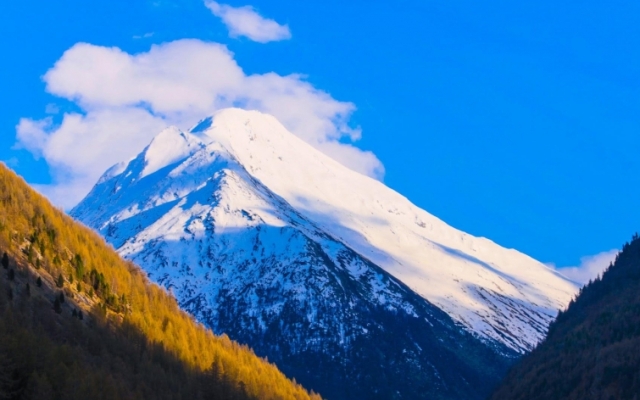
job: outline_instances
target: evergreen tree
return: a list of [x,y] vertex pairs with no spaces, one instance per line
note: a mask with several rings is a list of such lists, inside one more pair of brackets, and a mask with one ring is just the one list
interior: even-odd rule
[[1,263],[4,269],[7,269],[9,265],[9,261],[8,256],[6,252],[4,252]]
[[32,265],[33,265],[35,254],[34,250],[32,245],[30,245],[27,252],[28,256],[28,263]]
[[76,254],[74,260],[76,271],[76,272],[78,279],[82,280],[84,275],[84,263],[81,256],[78,254]]
[[40,287],[42,286],[42,282],[41,277],[38,277],[36,281],[37,286]]
[[579,294],[549,327],[547,337],[530,353],[521,359],[513,368],[491,397],[495,400],[554,399],[637,399],[640,392],[640,354],[638,350],[640,342],[640,239],[635,234],[632,241],[624,245],[622,251],[616,255],[614,263],[598,277],[592,280],[580,290]]
[[56,281],[56,285],[58,288],[62,288],[64,285],[64,279],[62,275],[62,273],[60,273],[57,280]]
[[13,360],[4,350],[0,355],[0,398],[5,399],[11,399],[16,398],[19,393],[19,388],[20,382],[19,378],[16,374],[17,365]]
[[59,298],[60,297],[56,297],[54,301],[54,305],[53,308],[55,312],[59,314],[62,312],[61,305]]
[[65,302],[65,299],[63,291],[62,293],[61,291],[58,297],[59,301],[61,304]]
[[30,294],[30,287],[29,283],[26,283],[26,292],[27,296],[30,296],[31,292]]
[[49,400],[56,399],[54,389],[45,376],[38,374],[38,372],[34,372],[29,378],[23,398],[28,399]]
[[79,320],[83,320],[83,314],[81,310],[78,310],[78,318]]

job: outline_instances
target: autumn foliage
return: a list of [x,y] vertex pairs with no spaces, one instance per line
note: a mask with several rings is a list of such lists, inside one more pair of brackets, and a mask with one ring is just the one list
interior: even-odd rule
[[[225,336],[216,336],[181,310],[172,296],[149,281],[138,267],[124,260],[95,233],[53,207],[12,172],[0,163],[0,253],[6,252],[8,266],[0,271],[0,349],[0,398],[59,398],[204,399],[209,398],[250,399],[320,399],[318,395],[308,392],[299,385],[287,379],[275,366],[256,356],[251,350],[232,341]],[[7,280],[7,271],[16,269],[16,281]],[[52,310],[57,300],[60,314]]]

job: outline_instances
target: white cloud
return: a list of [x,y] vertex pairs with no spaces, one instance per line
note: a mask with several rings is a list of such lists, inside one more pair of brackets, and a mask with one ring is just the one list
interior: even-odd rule
[[42,156],[43,145],[48,141],[47,128],[51,126],[52,122],[51,118],[49,117],[42,120],[21,119],[16,129],[17,133],[17,142],[14,148],[21,149],[25,149],[31,152],[37,160]]
[[258,14],[253,7],[249,6],[240,7],[236,8],[210,0],[205,0],[205,6],[210,9],[213,14],[221,19],[228,29],[230,37],[235,37],[244,36],[256,42],[265,43],[272,41],[277,41],[291,38],[291,34],[287,25],[281,25],[273,20],[265,18]]
[[578,266],[575,266],[556,268],[558,272],[559,272],[568,278],[583,285],[601,275],[604,270],[612,263],[619,252],[617,248],[594,255],[582,257]]
[[52,169],[55,184],[38,188],[60,205],[67,208],[79,201],[101,174],[111,165],[134,156],[166,125],[176,125],[186,130],[202,117],[224,107],[235,106],[259,110],[275,116],[291,131],[321,151],[354,170],[381,179],[385,170],[374,154],[341,142],[345,138],[354,142],[361,136],[360,130],[351,128],[347,123],[355,107],[352,103],[336,101],[327,93],[315,88],[300,75],[283,76],[273,73],[246,75],[225,46],[196,40],[181,40],[151,47],[148,52],[129,54],[119,49],[80,43],[68,50],[44,76],[48,93],[76,102],[82,111],[58,116],[59,124],[51,117],[40,120],[21,119],[17,127],[17,145],[46,160]]
[[60,125],[55,126],[50,118],[38,121],[22,118],[16,128],[18,143],[38,157],[43,157],[47,162],[52,172],[54,183],[49,185],[33,185],[36,189],[49,198],[55,204],[68,209],[77,203],[90,189],[95,184],[98,177],[109,167],[119,161],[127,160],[140,150],[161,130],[167,125],[163,118],[155,117],[145,110],[132,107],[119,108],[103,108],[83,114],[75,113],[65,114]]
[[119,160],[127,159],[131,154],[130,147],[138,149],[143,148],[167,124],[162,120],[141,109],[131,107],[119,109],[106,108],[93,111],[85,115],[77,113],[65,114],[61,124],[54,127],[50,119],[39,121],[21,119],[17,127],[17,136],[20,143],[24,143],[26,148],[34,152],[39,152],[52,167],[75,175],[91,170],[103,171]]
[[146,106],[156,113],[168,114],[190,112],[200,113],[209,112],[218,100],[240,88],[245,76],[229,51],[223,45],[195,40],[181,40],[152,46],[149,52],[132,55],[114,47],[110,48],[83,43],[77,44],[67,51],[44,76],[48,92],[74,101],[87,111],[107,107],[135,107]]

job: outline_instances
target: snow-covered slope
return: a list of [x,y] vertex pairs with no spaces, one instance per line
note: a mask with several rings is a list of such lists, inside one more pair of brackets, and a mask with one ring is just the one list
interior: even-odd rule
[[320,228],[402,281],[419,294],[438,306],[472,331],[487,338],[495,339],[518,351],[530,350],[544,335],[546,327],[559,308],[564,307],[576,293],[576,286],[545,265],[517,251],[503,248],[484,238],[477,238],[455,229],[414,205],[404,197],[380,183],[346,168],[289,133],[275,118],[253,111],[230,109],[202,122],[195,130],[225,147],[250,174],[284,199],[303,215],[316,223]]
[[[399,325],[406,331],[395,333],[401,346],[417,346],[413,359],[424,374],[427,363],[431,381],[447,385],[457,379],[445,376],[458,349],[472,355],[484,352],[472,338],[459,330],[450,318],[504,356],[529,350],[544,336],[548,323],[576,292],[576,286],[544,265],[519,252],[503,248],[486,239],[474,237],[454,229],[379,182],[349,170],[288,132],[275,118],[253,111],[226,109],[204,120],[188,134],[171,127],[163,132],[134,160],[112,167],[71,214],[103,234],[120,253],[140,264],[153,279],[173,290],[181,305],[217,331],[229,331],[269,355],[280,345],[284,354],[346,354],[359,346],[386,346],[384,340],[362,345],[390,330],[390,320],[419,321]],[[450,355],[448,361],[436,361],[433,355],[443,351]],[[491,369],[488,359],[469,369]],[[462,378],[467,383],[481,376],[475,372]],[[381,317],[388,311],[395,317]],[[470,365],[477,361],[459,361]]]

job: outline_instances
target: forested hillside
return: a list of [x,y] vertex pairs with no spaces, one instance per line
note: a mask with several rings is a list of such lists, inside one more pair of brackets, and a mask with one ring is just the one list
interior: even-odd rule
[[217,337],[180,311],[173,297],[148,281],[138,267],[121,259],[99,236],[53,207],[16,175],[0,163],[0,251],[2,267],[0,271],[0,398],[11,399],[320,399],[288,379],[272,365],[254,355],[252,351],[231,341],[226,337]]
[[503,383],[491,398],[498,400],[520,399],[640,399],[640,240],[636,234],[630,243],[625,244],[611,267],[599,278],[585,286],[579,295],[550,327],[547,339],[512,369]]

